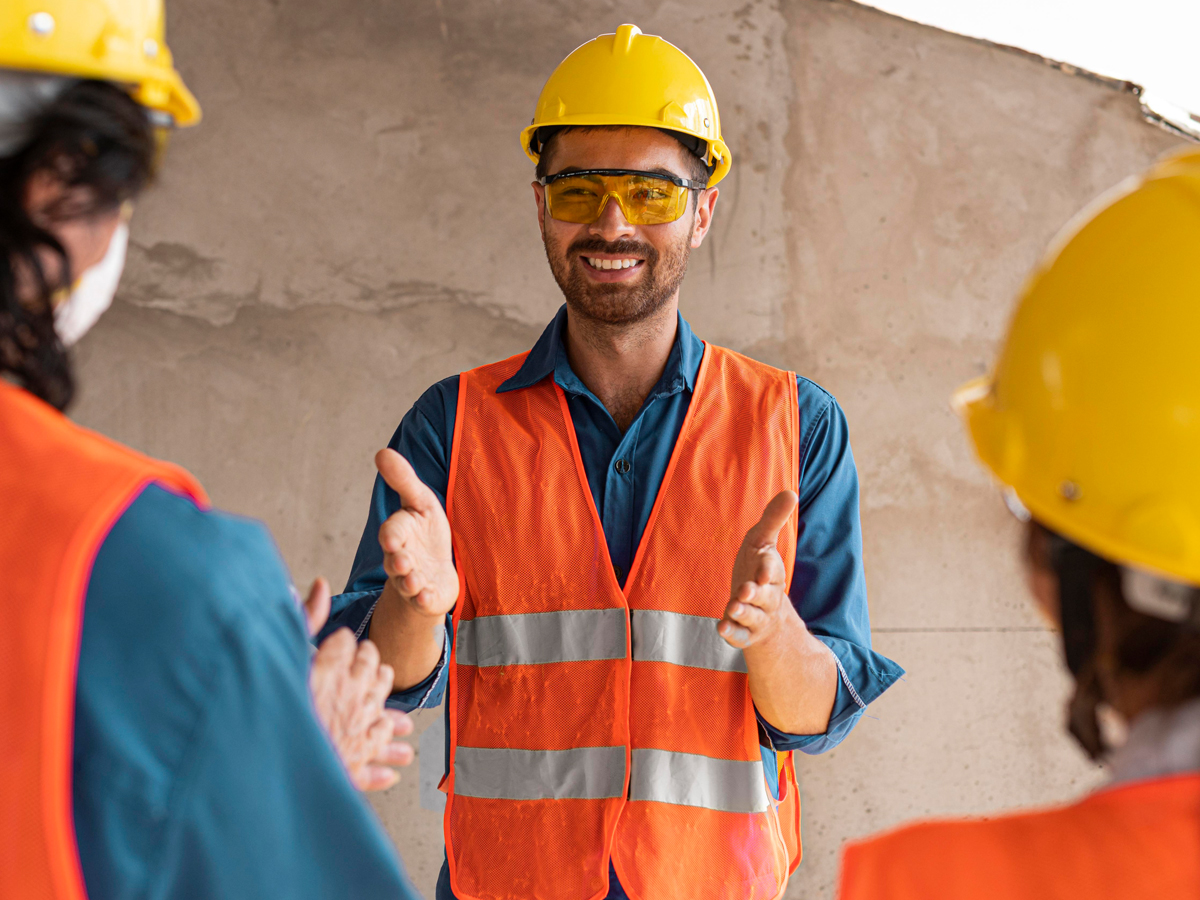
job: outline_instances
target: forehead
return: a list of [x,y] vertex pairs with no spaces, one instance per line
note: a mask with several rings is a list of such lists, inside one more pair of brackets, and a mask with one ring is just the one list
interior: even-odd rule
[[656,129],[643,127],[623,127],[586,130],[571,130],[558,135],[551,144],[550,174],[561,171],[569,167],[586,169],[599,168],[615,168],[649,170],[666,169],[681,177],[687,177],[686,150],[680,142]]

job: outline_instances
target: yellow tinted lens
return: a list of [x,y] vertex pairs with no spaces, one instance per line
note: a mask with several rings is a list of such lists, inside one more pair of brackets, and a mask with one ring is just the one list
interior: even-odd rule
[[636,225],[655,225],[674,221],[681,217],[687,205],[687,189],[663,178],[637,175],[586,175],[559,179],[546,186],[550,215],[557,220],[581,224],[591,224],[599,218],[609,197],[616,199],[627,222]]
[[604,176],[595,176],[565,177],[550,183],[547,187],[547,197],[551,216],[557,220],[580,224],[589,224],[598,220],[608,189],[604,182]]
[[686,207],[687,189],[676,185],[666,179],[643,176],[619,176],[625,182],[619,195],[623,201],[622,205],[627,221],[636,225],[651,225],[672,222],[679,218]]

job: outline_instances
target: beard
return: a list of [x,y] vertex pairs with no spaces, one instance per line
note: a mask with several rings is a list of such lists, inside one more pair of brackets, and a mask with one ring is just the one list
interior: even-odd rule
[[[605,241],[597,237],[586,237],[577,240],[564,250],[548,230],[544,242],[550,267],[571,311],[582,317],[610,325],[630,325],[652,317],[666,306],[678,290],[685,275],[691,250],[690,241],[691,229],[687,229],[678,241],[661,252],[649,244],[633,240]],[[638,257],[644,260],[640,276],[632,282],[599,283],[591,281],[573,261],[590,252]],[[580,265],[589,265],[581,260]]]

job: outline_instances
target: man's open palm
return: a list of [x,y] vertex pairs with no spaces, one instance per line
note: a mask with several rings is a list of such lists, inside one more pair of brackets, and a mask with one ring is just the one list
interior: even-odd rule
[[798,502],[797,495],[788,489],[777,494],[768,504],[761,518],[747,533],[735,559],[732,573],[731,596],[723,618],[718,625],[718,632],[732,646],[743,649],[769,640],[779,631],[782,619],[797,616],[787,596],[786,568],[777,548],[778,535],[789,520]]
[[386,520],[379,530],[379,541],[384,554],[384,568],[395,591],[417,611],[430,616],[443,616],[452,610],[458,598],[459,580],[453,561],[450,526],[438,497],[419,478],[408,461],[394,450],[387,448],[376,453],[375,461],[382,478],[400,497],[401,509]]

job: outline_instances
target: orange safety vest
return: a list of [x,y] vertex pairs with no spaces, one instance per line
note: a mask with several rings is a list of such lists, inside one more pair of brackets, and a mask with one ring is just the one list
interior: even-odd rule
[[0,631],[0,874],[4,896],[32,900],[83,900],[86,895],[76,848],[72,799],[72,759],[75,683],[85,593],[94,557],[112,525],[148,482],[157,482],[206,503],[203,491],[190,475],[176,467],[147,458],[69,421],[63,415],[25,391],[0,380],[0,607],[4,623]]
[[[450,753],[444,826],[451,886],[461,900],[597,900],[607,894],[610,857],[622,885],[633,900],[700,896],[708,900],[770,900],[781,895],[799,856],[799,801],[790,754],[781,754],[779,803],[766,787],[744,656],[715,631],[729,598],[732,563],[745,535],[777,491],[797,488],[799,440],[796,377],[709,344],[703,356],[693,397],[623,591],[618,584],[581,459],[565,395],[550,377],[531,387],[497,394],[527,353],[461,375],[446,502],[461,583],[449,673]],[[791,579],[797,533],[797,519],[781,531],[779,548]]]
[[1186,774],[1104,788],[1075,804],[1055,809],[988,819],[922,823],[849,845],[844,850],[839,900],[1192,900],[1200,897],[1200,774]]

